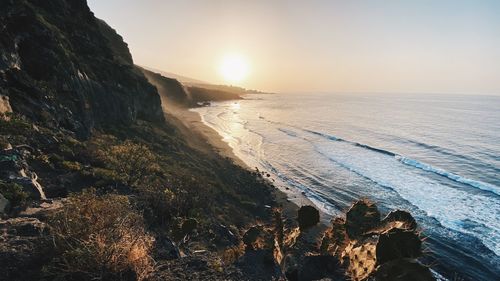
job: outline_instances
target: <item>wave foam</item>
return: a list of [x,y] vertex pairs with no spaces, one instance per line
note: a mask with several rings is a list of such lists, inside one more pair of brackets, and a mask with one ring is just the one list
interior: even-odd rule
[[475,180],[463,177],[453,173],[430,165],[425,163],[420,162],[416,160],[399,155],[395,155],[395,158],[401,162],[406,165],[412,166],[422,170],[434,173],[452,180],[458,182],[486,191],[488,191],[500,195],[500,188],[490,184]]
[[[329,140],[337,141],[341,141],[352,144],[352,145],[394,157],[403,164],[442,176],[459,183],[465,184],[475,188],[482,189],[480,190],[491,192],[497,195],[500,195],[500,188],[494,185],[476,180],[460,176],[460,175],[450,172],[440,168],[434,167],[428,164],[412,159],[390,151],[374,147],[356,142],[345,140],[341,138],[334,136],[315,131],[304,129],[303,131],[325,138]],[[288,134],[292,136],[292,134]]]

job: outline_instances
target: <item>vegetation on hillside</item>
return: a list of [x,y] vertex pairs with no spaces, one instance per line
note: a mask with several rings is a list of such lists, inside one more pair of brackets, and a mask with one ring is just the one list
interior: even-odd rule
[[51,232],[54,242],[56,254],[50,264],[45,267],[46,276],[61,280],[74,279],[77,273],[82,280],[143,280],[153,271],[154,263],[150,254],[154,239],[145,229],[144,220],[142,216],[131,203],[127,196],[114,194],[108,194],[98,195],[96,189],[87,189],[80,193],[71,195],[61,210],[56,213],[50,220]]
[[[218,237],[214,236],[220,227],[233,229],[236,240],[240,229],[259,218],[264,220],[270,216],[265,205],[273,205],[272,186],[256,174],[234,165],[231,160],[222,158],[216,154],[206,154],[190,148],[174,128],[142,121],[130,127],[111,127],[94,133],[89,140],[78,140],[71,132],[34,123],[20,116],[13,115],[10,120],[0,119],[0,134],[6,144],[16,150],[28,149],[26,161],[36,172],[48,198],[65,198],[64,207],[51,216],[47,222],[55,242],[53,260],[46,265],[44,271],[47,276],[58,276],[64,279],[76,272],[99,278],[105,273],[119,280],[124,272],[131,272],[138,278],[150,270],[152,265],[150,258],[155,254],[151,246],[152,237],[169,237],[179,243],[185,243],[186,235],[193,231],[186,229],[188,221],[196,229],[197,243],[203,248],[223,252],[225,248],[216,246]],[[29,199],[14,185],[1,182],[1,187],[14,204],[29,204]],[[100,263],[102,268],[95,270]]]

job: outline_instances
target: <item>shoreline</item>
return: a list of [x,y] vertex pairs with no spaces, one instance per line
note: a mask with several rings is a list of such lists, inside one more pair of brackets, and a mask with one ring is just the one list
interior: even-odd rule
[[[185,136],[190,146],[208,154],[216,154],[225,158],[231,159],[233,163],[249,171],[254,172],[254,170],[235,154],[233,148],[227,143],[223,141],[223,137],[214,129],[203,122],[200,114],[190,110],[190,108],[179,105],[173,101],[163,96],[162,99],[162,107],[167,119]],[[280,206],[284,215],[289,218],[296,218],[299,207],[307,205],[314,206],[320,213],[320,227],[327,227],[332,219],[332,215],[326,213],[312,202],[309,198],[297,191],[285,190],[273,183],[274,188],[273,193],[279,208]]]

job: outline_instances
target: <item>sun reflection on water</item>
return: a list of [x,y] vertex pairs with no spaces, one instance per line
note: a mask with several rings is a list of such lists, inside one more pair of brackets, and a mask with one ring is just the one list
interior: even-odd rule
[[235,102],[231,104],[231,108],[235,111],[239,110],[241,107],[240,103],[236,102]]

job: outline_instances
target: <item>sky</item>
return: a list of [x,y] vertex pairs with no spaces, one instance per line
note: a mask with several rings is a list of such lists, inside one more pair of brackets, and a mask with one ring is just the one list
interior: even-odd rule
[[128,44],[136,64],[166,71],[213,83],[226,84],[231,82],[219,71],[227,56],[237,56],[245,61],[246,70],[244,79],[233,84],[253,89],[276,92],[368,92],[500,94],[500,0],[386,0],[382,1],[368,0],[314,0],[308,1],[296,0],[140,0],[87,0],[95,14],[116,29]]

